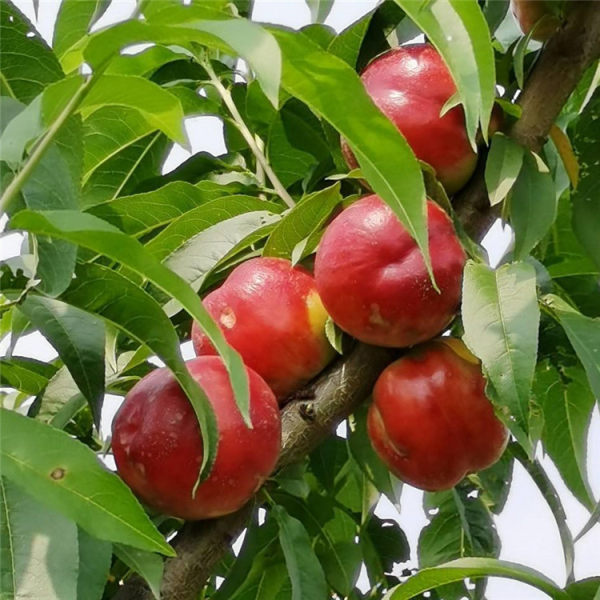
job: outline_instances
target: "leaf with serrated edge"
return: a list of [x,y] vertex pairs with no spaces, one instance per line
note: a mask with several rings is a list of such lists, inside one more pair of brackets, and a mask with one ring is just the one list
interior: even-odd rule
[[287,567],[292,583],[292,600],[303,600],[309,598],[316,600],[327,597],[327,586],[322,568],[313,550],[309,536],[301,522],[291,516],[282,506],[277,505],[272,508],[272,513],[279,526],[279,539],[285,558]]
[[544,301],[556,315],[584,368],[591,388],[596,399],[600,404],[600,319],[595,319],[584,316],[557,296],[550,294],[544,297]]
[[539,321],[540,317],[536,293],[536,276],[534,268],[526,263],[514,263],[505,265],[494,271],[484,265],[468,261],[464,273],[462,304],[462,314],[465,331],[463,339],[468,347],[482,362],[484,372],[496,393],[491,399],[496,401],[498,413],[527,452],[531,455],[532,447],[527,435],[528,412],[531,387],[536,363]]
[[20,306],[22,312],[44,336],[57,352],[90,405],[96,426],[99,427],[105,386],[104,359],[105,335],[104,324],[95,316],[57,300],[30,294]]
[[101,539],[128,544],[141,549],[159,552],[172,556],[174,552],[151,522],[130,490],[118,476],[107,471],[100,463],[93,451],[64,432],[8,410],[0,409],[0,418],[2,469],[3,475],[28,491],[35,499],[75,521],[90,534]]

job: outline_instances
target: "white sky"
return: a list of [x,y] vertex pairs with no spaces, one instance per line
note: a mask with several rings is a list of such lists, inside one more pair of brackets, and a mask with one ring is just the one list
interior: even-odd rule
[[[565,571],[560,538],[551,512],[534,484],[522,468],[517,463],[508,502],[502,514],[495,520],[502,543],[501,559],[522,563],[540,571],[561,585],[565,583]],[[427,523],[422,507],[422,492],[409,486],[404,486],[401,503],[402,509],[400,515],[385,498],[379,504],[376,511],[379,516],[396,519],[407,534],[414,558],[420,529]],[[258,20],[298,28],[310,23],[310,13],[303,0],[256,0],[254,17]],[[225,152],[220,120],[214,117],[196,117],[187,121],[186,125],[194,153],[203,150],[217,154]],[[600,575],[600,526],[596,525],[576,546],[575,574],[577,579]],[[541,460],[557,489],[564,505],[569,525],[573,534],[577,534],[590,516],[566,488],[550,460],[540,456]],[[488,585],[487,600],[540,600],[548,598],[545,594],[521,583],[493,578]],[[376,0],[337,0],[326,22],[339,32],[376,5]],[[50,43],[60,0],[39,0],[39,20],[35,20],[32,0],[12,0],[33,22],[40,33]],[[588,466],[591,486],[596,498],[600,497],[600,418],[596,407],[590,431]],[[49,360],[56,356],[56,352],[38,333],[22,337],[16,345],[15,354]],[[493,265],[498,262],[510,241],[510,230],[503,231],[498,223],[485,241]],[[135,6],[135,0],[113,0],[100,25],[104,26],[128,18]],[[18,255],[22,239],[19,234],[9,234],[0,238],[0,259]],[[106,399],[102,422],[103,435],[109,434],[111,420],[122,399],[110,395]],[[164,170],[169,171],[188,157],[189,153],[180,147],[175,147],[167,160]],[[194,357],[190,342],[182,346],[185,359]],[[359,584],[361,588],[366,583],[363,571]],[[0,345],[0,352],[4,353],[7,346],[6,341]]]

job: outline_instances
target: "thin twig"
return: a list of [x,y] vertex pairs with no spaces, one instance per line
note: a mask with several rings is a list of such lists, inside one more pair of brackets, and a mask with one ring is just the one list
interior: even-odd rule
[[277,193],[289,208],[293,207],[295,203],[269,164],[264,153],[259,146],[243,119],[237,108],[229,90],[224,86],[214,71],[209,60],[204,60],[202,64],[209,76],[210,81],[221,97],[224,103],[231,115],[236,126],[256,158],[257,162],[266,174]]

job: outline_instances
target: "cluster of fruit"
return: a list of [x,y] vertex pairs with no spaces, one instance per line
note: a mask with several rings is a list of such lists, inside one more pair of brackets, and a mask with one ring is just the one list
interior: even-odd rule
[[[129,393],[114,421],[112,443],[118,472],[140,498],[155,509],[187,519],[211,518],[236,510],[248,500],[274,469],[280,448],[281,426],[278,405],[322,371],[335,354],[324,333],[328,315],[344,331],[363,342],[397,348],[413,348],[384,371],[375,385],[367,426],[373,446],[386,465],[401,479],[430,491],[451,488],[469,472],[487,467],[500,457],[508,436],[484,393],[485,383],[478,362],[458,339],[443,337],[427,342],[445,330],[458,311],[465,255],[448,216],[435,202],[427,201],[429,246],[433,272],[439,291],[434,288],[417,245],[388,206],[377,195],[368,195],[352,204],[328,225],[316,254],[314,276],[304,268],[278,258],[255,258],[236,267],[221,287],[205,297],[204,304],[222,330],[229,344],[240,353],[247,367],[250,384],[250,413],[254,429],[247,429],[235,404],[225,367],[201,329],[194,325],[192,336],[197,358],[188,362],[189,371],[202,387],[215,411],[220,440],[214,469],[193,496],[192,492],[202,458],[202,442],[194,412],[173,376],[165,369],[157,369],[138,383]],[[399,128],[418,157],[432,165],[449,194],[460,188],[471,177],[477,158],[466,136],[462,107],[457,106],[440,116],[442,108],[456,90],[450,74],[436,50],[425,43],[393,49],[372,61],[361,77],[374,102]],[[342,146],[350,166],[356,164],[349,147]]]

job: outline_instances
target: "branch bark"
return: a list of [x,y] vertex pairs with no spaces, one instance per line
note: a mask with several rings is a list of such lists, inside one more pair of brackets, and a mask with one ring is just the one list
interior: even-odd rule
[[[548,43],[528,81],[520,99],[522,115],[508,133],[521,144],[534,151],[539,151],[544,144],[551,126],[586,69],[600,56],[600,5],[593,0],[573,2],[574,7],[562,27]],[[358,344],[352,352],[328,369],[318,380],[314,388],[314,399],[292,401],[282,412],[283,437],[279,468],[299,460],[311,451],[332,432],[340,421],[351,413],[369,394],[379,374],[397,355],[397,351]],[[161,593],[164,600],[194,600],[208,577],[247,522],[252,506],[247,506],[236,513],[210,521],[186,524],[173,541],[178,556],[166,561]],[[483,176],[485,160],[481,161],[470,183],[454,200],[455,209],[467,232],[476,239],[481,240],[497,217],[496,211],[490,208]],[[144,581],[139,576],[131,576],[116,596],[116,600],[151,600],[152,596]]]

